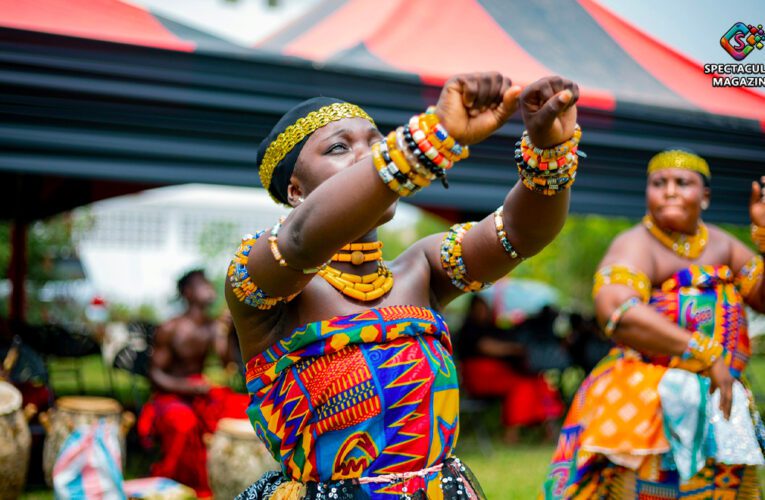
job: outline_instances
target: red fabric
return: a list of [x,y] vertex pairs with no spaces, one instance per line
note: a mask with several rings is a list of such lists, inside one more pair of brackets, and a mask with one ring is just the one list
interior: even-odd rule
[[32,1],[0,0],[0,26],[116,42],[189,52],[194,50],[196,44],[178,38],[161,24],[152,14],[144,9],[116,0],[38,0]]
[[557,418],[563,414],[564,408],[557,391],[548,384],[542,375],[525,375],[517,372],[507,363],[497,358],[469,358],[462,363],[463,388],[471,395],[477,397],[503,397],[502,419],[505,426],[530,425]]
[[246,418],[245,411],[249,401],[248,396],[236,393],[228,388],[215,387],[205,396],[186,397],[169,393],[156,393],[142,410],[137,427],[139,436],[145,444],[150,444],[154,438],[158,439],[162,458],[152,466],[151,472],[153,476],[167,477],[192,487],[200,497],[208,497],[212,494],[208,482],[206,462],[206,448],[203,441],[203,434],[214,432],[220,418]]

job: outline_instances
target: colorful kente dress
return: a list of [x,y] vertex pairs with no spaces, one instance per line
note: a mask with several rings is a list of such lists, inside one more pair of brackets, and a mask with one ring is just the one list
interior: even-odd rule
[[650,305],[679,325],[711,336],[724,346],[726,362],[734,378],[732,415],[726,422],[719,409],[719,394],[709,395],[710,379],[694,372],[692,366],[669,368],[671,358],[646,355],[625,347],[614,347],[585,380],[576,395],[564,424],[543,491],[545,499],[752,499],[761,499],[755,466],[765,463],[761,449],[763,427],[749,392],[739,380],[748,362],[750,347],[743,301],[728,266],[692,266],[675,274],[651,294]]
[[389,499],[394,498],[483,498],[482,493],[467,469],[452,454],[458,435],[458,386],[448,328],[442,317],[431,309],[408,306],[391,306],[307,324],[247,363],[246,378],[251,400],[247,413],[258,435],[281,466],[281,473],[269,473],[242,494],[240,498],[341,498]]

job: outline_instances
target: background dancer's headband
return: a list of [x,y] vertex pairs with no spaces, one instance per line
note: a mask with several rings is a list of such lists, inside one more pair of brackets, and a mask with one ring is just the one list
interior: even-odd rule
[[697,172],[703,177],[705,186],[710,186],[711,175],[708,163],[701,157],[689,151],[678,149],[666,150],[657,154],[649,161],[647,169],[648,175],[661,170],[672,168],[676,168],[689,170]]
[[262,185],[276,202],[288,205],[287,190],[298,157],[308,137],[314,132],[332,122],[347,118],[364,118],[374,125],[372,118],[358,106],[334,98],[318,97],[300,103],[285,114],[261,143],[258,149],[258,162],[259,174]]

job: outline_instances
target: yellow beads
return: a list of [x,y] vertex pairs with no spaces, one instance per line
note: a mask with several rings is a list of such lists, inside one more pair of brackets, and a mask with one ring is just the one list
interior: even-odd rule
[[705,224],[700,221],[698,229],[695,235],[689,235],[673,232],[667,233],[660,229],[653,218],[649,214],[644,217],[642,223],[647,229],[658,241],[681,257],[689,259],[696,259],[702,254],[708,242],[708,230]]
[[344,273],[328,265],[323,267],[318,274],[339,291],[345,295],[360,301],[371,301],[380,298],[392,289],[394,279],[391,271],[390,271],[381,260],[378,264],[377,272],[362,276],[351,273]]

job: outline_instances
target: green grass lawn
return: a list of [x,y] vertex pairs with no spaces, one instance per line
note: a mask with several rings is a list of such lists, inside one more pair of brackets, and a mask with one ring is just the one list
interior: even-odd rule
[[[501,444],[498,406],[479,416],[487,429],[492,449],[488,450],[481,446],[475,431],[475,422],[464,422],[456,454],[472,469],[489,499],[513,500],[535,498],[544,479],[553,449],[552,445],[539,443],[541,433],[534,431],[524,435],[521,444],[510,447]],[[79,361],[85,393],[96,395],[104,395],[118,399],[128,408],[134,409],[148,398],[149,386],[146,380],[119,370],[106,371],[98,356],[89,356]],[[71,369],[70,361],[53,361],[50,377],[57,395],[78,394],[77,379]],[[759,398],[760,409],[765,411],[765,357],[757,356],[750,363],[749,375],[754,392]],[[130,478],[148,475],[148,467],[152,460],[151,456],[137,448],[131,448],[129,452],[125,475]],[[52,491],[41,489],[26,492],[21,498],[28,500],[53,499]],[[227,377],[223,370],[210,363],[208,371],[210,377],[220,383],[225,382]],[[760,474],[761,481],[765,480],[765,474],[761,469]]]

